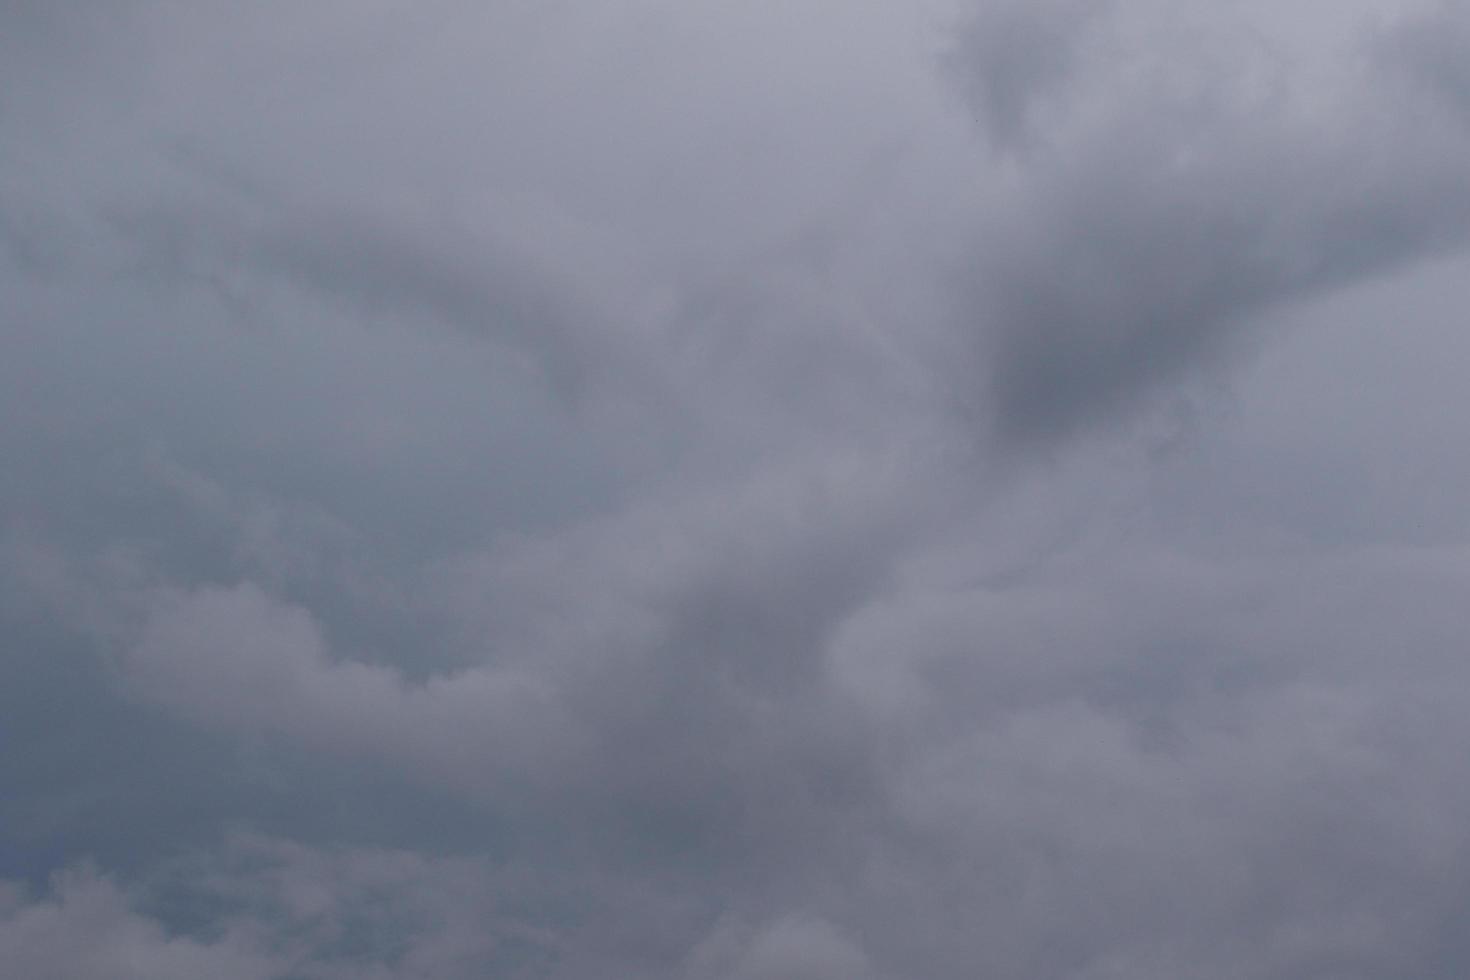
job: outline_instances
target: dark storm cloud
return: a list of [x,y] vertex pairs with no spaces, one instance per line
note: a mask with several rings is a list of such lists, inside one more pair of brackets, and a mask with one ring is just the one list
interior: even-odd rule
[[[1467,952],[1455,929],[1470,882],[1465,707],[1470,469],[1459,458],[1468,272],[1457,252],[1470,218],[1459,9],[1386,0],[1207,3],[896,4],[880,0],[762,0],[742,5],[273,2],[4,7],[0,191],[0,412],[0,677],[0,960],[34,977],[803,980],[899,977],[1114,980],[1460,977]],[[1045,447],[1045,465],[1016,465],[1015,447]]]
[[[1186,15],[1161,13],[1142,39],[1098,29],[1078,40],[1082,25],[1046,7],[1012,12],[999,33],[983,18],[956,58],[973,62],[976,94],[1002,144],[1011,142],[1032,101],[1045,103],[1030,149],[1005,187],[1004,219],[986,235],[972,310],[995,428],[1009,442],[1046,441],[1113,418],[1173,379],[1220,356],[1269,309],[1462,245],[1470,228],[1470,141],[1433,101],[1354,49],[1358,67],[1322,78],[1292,54],[1201,33]],[[1457,44],[1452,32],[1434,31],[1435,44],[1398,49],[1453,94],[1453,80],[1444,78]],[[1014,79],[997,52],[1017,51],[1007,32],[1018,32],[1043,52],[1023,59],[1046,76]]]

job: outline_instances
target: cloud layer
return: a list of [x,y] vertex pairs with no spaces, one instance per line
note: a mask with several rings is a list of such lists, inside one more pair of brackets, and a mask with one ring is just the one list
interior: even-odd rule
[[945,2],[570,3],[0,4],[0,413],[0,875],[0,960],[39,977],[805,980],[902,977],[1103,980],[1461,977],[1470,957],[1457,923],[1470,885],[1465,711],[1470,469],[1458,449],[1470,290],[1470,23],[1453,3]]

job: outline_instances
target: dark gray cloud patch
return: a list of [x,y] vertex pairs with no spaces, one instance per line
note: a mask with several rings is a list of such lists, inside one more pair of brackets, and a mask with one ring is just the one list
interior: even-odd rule
[[1470,46],[1470,17],[1461,6],[1443,2],[1428,11],[1409,16],[1382,31],[1378,39],[1380,53],[1388,62],[1429,87],[1464,116],[1470,120],[1470,70],[1466,67]]
[[948,62],[973,106],[992,145],[1000,152],[1025,152],[1035,138],[1045,140],[1043,116],[1049,99],[1068,90],[1092,21],[1105,16],[1107,3],[1066,2],[1037,3],[988,3],[962,28]]
[[[1174,51],[1174,33],[1161,29],[1142,46],[1128,36],[1091,52],[1088,69],[1068,77],[1047,133],[1007,189],[1001,225],[985,237],[973,313],[981,340],[995,427],[1005,441],[1048,440],[1113,416],[1196,366],[1207,365],[1268,309],[1461,244],[1470,228],[1470,146],[1429,103],[1382,74],[1348,71],[1324,78],[1286,53],[1241,49],[1184,31],[1188,44]],[[980,66],[990,57],[981,45],[969,53]]]

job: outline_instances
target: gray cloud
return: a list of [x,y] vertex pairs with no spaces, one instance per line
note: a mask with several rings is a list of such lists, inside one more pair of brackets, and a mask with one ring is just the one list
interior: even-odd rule
[[279,964],[229,938],[213,944],[169,937],[157,922],[133,910],[114,884],[84,872],[72,872],[58,879],[52,898],[31,902],[13,894],[8,897],[0,924],[0,948],[4,948],[10,967],[36,977],[137,977],[182,978],[204,974],[226,978],[263,978],[277,974]]
[[1470,147],[1456,55],[1466,35],[1458,7],[1404,2],[925,4],[815,0],[722,7],[641,2],[544,5],[356,3],[1,5],[0,289],[0,591],[0,960],[36,977],[457,978],[1219,978],[1462,976],[1465,863],[1467,468],[1460,453]]
[[1041,4],[997,3],[983,5],[961,31],[952,54],[952,64],[965,95],[976,105],[986,135],[997,150],[1027,150],[1046,128],[1041,117],[1049,102],[1070,88],[1090,26],[1105,13],[1107,4],[1053,2]]
[[1399,65],[1411,76],[1426,84],[1460,112],[1470,111],[1470,76],[1466,72],[1463,54],[1470,45],[1470,21],[1463,9],[1451,4],[1444,3],[1404,19],[1380,33],[1379,41],[1382,56],[1390,63]]
[[[1192,10],[1159,14],[1160,24],[1101,32],[1085,58],[1074,54],[1076,19],[1027,8],[1017,29],[1053,55],[1024,58],[1029,67],[1083,60],[1087,67],[1046,79],[1052,118],[1014,179],[1006,182],[1005,218],[987,241],[973,308],[995,426],[1003,440],[1027,442],[1065,435],[1136,404],[1160,385],[1216,357],[1268,309],[1462,244],[1470,216],[1465,132],[1376,64],[1323,76],[1289,48],[1262,51],[1193,21]],[[986,45],[1005,35],[981,20],[978,41],[960,51],[977,65],[981,105],[1009,99],[1021,82],[984,75],[1005,66]],[[1442,75],[1443,50],[1419,59],[1418,69]]]

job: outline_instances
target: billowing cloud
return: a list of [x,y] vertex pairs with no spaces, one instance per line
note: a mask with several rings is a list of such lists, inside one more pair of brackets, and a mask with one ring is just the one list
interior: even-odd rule
[[240,944],[234,936],[210,944],[169,936],[158,922],[138,913],[114,884],[89,872],[75,871],[57,877],[51,897],[31,902],[11,888],[0,906],[0,944],[10,968],[34,977],[119,978],[180,978],[204,975],[240,980],[277,976],[281,963]]
[[1458,925],[1470,881],[1464,761],[1470,469],[1457,449],[1464,410],[1470,166],[1460,8],[1397,0],[1301,3],[763,1],[739,5],[339,2],[0,4],[0,290],[0,648],[0,960],[36,977],[413,978],[1139,978],[1460,977],[1470,959]]
[[[1012,173],[997,183],[1006,200],[985,236],[973,311],[993,424],[1006,441],[1048,440],[1115,416],[1167,383],[1230,351],[1267,310],[1462,244],[1470,227],[1470,134],[1458,119],[1401,82],[1391,58],[1371,58],[1366,33],[1324,67],[1298,44],[1249,34],[1250,25],[1183,5],[1121,4],[1113,18],[1069,16],[1048,5],[1009,10],[1001,27],[982,19],[955,58],[975,62],[974,98],[992,120],[988,128],[1003,147],[1032,115],[1039,130]],[[1445,70],[1453,40],[1423,51],[1414,68],[1455,92]],[[1040,77],[987,76],[1005,64],[987,45],[994,45]]]

